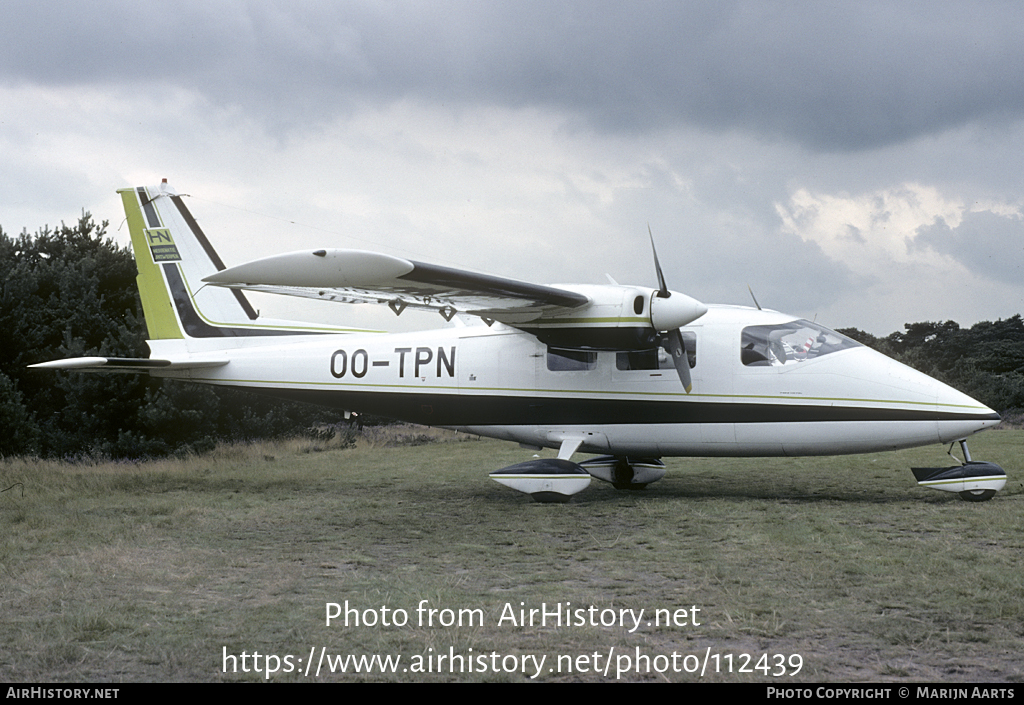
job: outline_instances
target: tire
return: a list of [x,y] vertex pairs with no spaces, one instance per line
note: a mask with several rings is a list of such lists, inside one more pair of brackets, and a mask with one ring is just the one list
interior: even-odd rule
[[989,489],[986,490],[967,490],[959,492],[959,494],[962,500],[972,502],[981,502],[991,500],[997,491]]

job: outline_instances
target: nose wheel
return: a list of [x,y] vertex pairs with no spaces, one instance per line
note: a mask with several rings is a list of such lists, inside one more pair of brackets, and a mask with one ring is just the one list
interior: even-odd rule
[[991,489],[984,490],[966,490],[959,492],[959,497],[965,501],[976,502],[988,501],[995,496],[996,491]]

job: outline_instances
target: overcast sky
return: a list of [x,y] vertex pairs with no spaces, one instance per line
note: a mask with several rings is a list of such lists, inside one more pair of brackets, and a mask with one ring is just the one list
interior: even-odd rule
[[[707,302],[749,304],[748,283],[764,306],[883,336],[914,321],[953,319],[965,326],[1024,312],[1024,4],[1016,2],[615,2],[445,1],[299,2],[4,2],[0,36],[0,225],[9,234],[75,219],[86,208],[126,244],[118,188],[168,180],[179,190],[228,265],[306,246],[362,248],[543,283],[604,281],[656,285],[646,232],[650,223],[670,287]],[[336,306],[330,311],[343,323],[349,309]]]

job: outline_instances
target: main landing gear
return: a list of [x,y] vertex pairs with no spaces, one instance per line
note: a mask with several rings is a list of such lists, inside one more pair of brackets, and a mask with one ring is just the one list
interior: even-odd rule
[[568,502],[572,496],[586,488],[594,477],[610,483],[616,488],[622,490],[641,490],[651,483],[661,479],[666,471],[664,463],[658,458],[639,458],[602,456],[584,461],[578,464],[563,458],[533,460],[507,467],[490,473],[490,477],[501,484],[531,495],[537,502],[554,503]]
[[490,477],[501,484],[531,495],[535,501],[545,503],[564,503],[569,501],[573,495],[583,490],[590,484],[591,476],[579,465],[566,459],[554,458],[532,460],[510,466],[490,473]]
[[[943,491],[957,492],[964,501],[978,502],[989,500],[1006,485],[1006,473],[1000,466],[989,462],[972,460],[965,438],[960,443],[964,458],[960,465],[944,468],[911,468],[919,485]],[[955,460],[959,460],[951,454],[952,444],[949,453]]]
[[663,478],[666,472],[665,463],[657,458],[644,458],[605,456],[601,456],[579,463],[591,476],[610,483],[618,490],[642,490],[649,484]]

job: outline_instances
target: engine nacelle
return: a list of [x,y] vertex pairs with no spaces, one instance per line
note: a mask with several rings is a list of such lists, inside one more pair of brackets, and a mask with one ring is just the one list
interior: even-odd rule
[[707,306],[686,295],[674,292],[668,297],[660,297],[657,290],[645,287],[615,286],[556,285],[562,288],[586,295],[591,301],[587,306],[576,309],[570,314],[542,318],[515,326],[535,335],[543,344],[559,348],[625,351],[650,349],[659,345],[662,333],[684,326],[706,313]]

